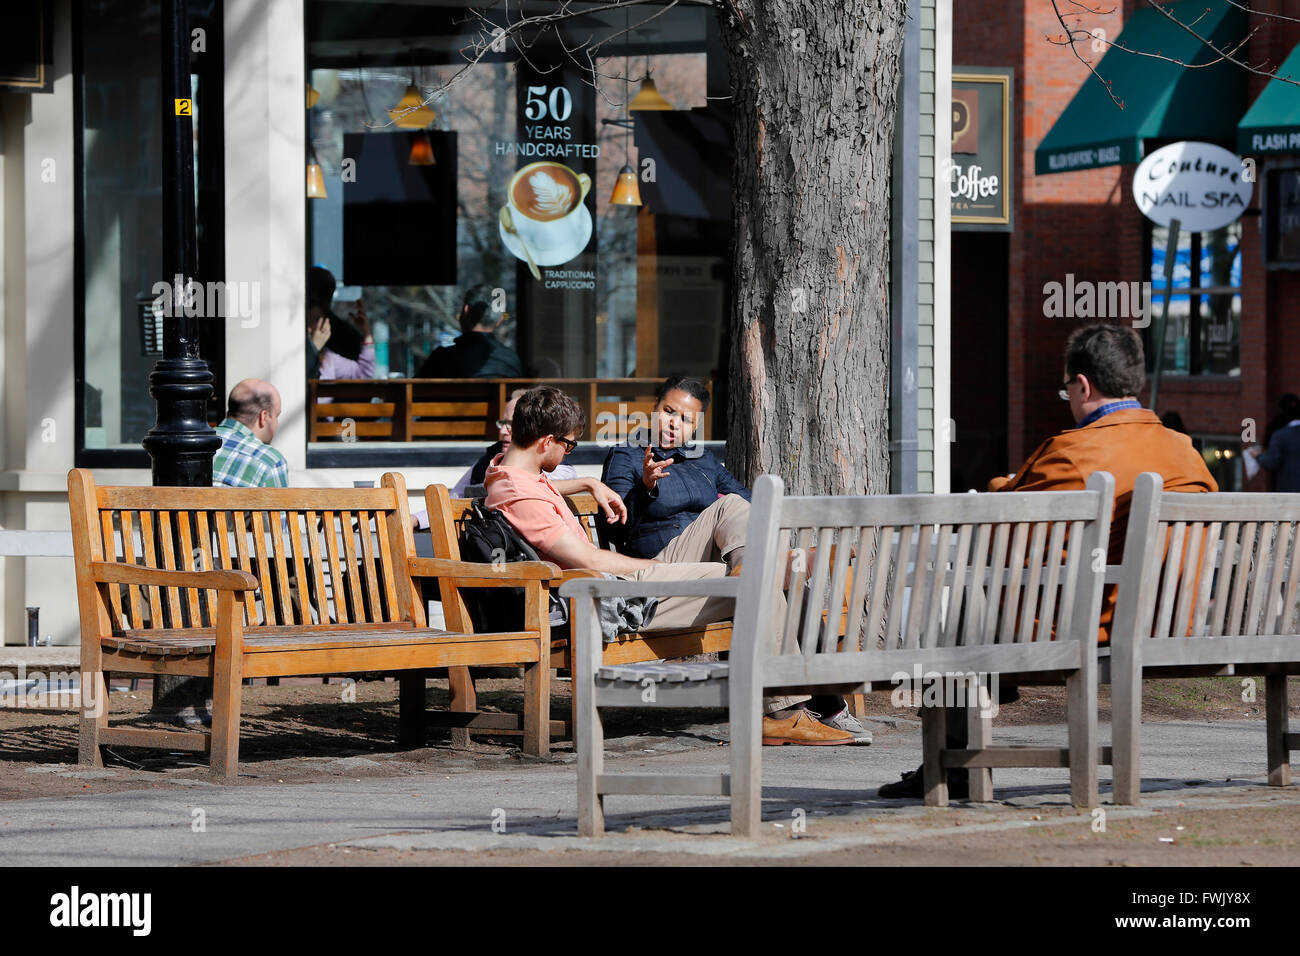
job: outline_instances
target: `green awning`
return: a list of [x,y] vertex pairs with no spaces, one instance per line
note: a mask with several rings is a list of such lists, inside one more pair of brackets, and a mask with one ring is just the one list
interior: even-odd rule
[[[1300,153],[1300,86],[1275,78],[1270,80],[1239,124],[1237,141],[1239,153],[1243,155],[1260,155],[1280,153]],[[1274,75],[1300,81],[1300,45],[1297,45]]]
[[[1140,162],[1145,138],[1233,141],[1246,97],[1246,71],[1226,61],[1196,69],[1110,47],[1095,68],[1124,106],[1121,111],[1097,77],[1090,75],[1035,151],[1035,173],[1044,174]],[[1114,42],[1130,50],[1156,54],[1189,64],[1207,63],[1219,57],[1212,48],[1231,50],[1245,37],[1248,28],[1246,13],[1222,0],[1179,0],[1164,9],[1210,42],[1204,44],[1157,9],[1145,7],[1134,12]],[[1059,49],[1063,69],[1074,60],[1068,48]]]

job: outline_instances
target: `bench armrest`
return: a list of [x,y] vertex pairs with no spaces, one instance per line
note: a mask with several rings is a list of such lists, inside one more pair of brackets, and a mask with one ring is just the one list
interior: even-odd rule
[[551,580],[550,585],[553,587],[559,587],[570,580],[593,579],[602,579],[602,572],[590,569],[569,569],[563,571],[556,577]]
[[640,581],[616,579],[615,580],[587,578],[569,580],[560,587],[560,594],[566,597],[601,597],[616,596],[639,597],[702,596],[735,598],[739,594],[740,577],[724,577],[673,581]]
[[514,562],[495,565],[436,558],[413,557],[408,559],[408,567],[413,577],[452,577],[463,583],[473,582],[474,586],[489,586],[496,584],[515,586],[521,581],[537,581],[548,582],[560,575],[560,569],[552,563],[539,561]]
[[259,585],[257,578],[243,570],[216,570],[196,571],[159,569],[118,562],[93,561],[88,565],[92,580],[101,583],[218,590],[244,591],[255,590]]

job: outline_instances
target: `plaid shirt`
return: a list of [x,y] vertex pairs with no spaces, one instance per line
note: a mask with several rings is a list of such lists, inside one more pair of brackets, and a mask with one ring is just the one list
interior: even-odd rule
[[288,487],[287,463],[282,453],[263,442],[244,424],[227,417],[214,430],[222,442],[213,459],[213,484],[237,487]]

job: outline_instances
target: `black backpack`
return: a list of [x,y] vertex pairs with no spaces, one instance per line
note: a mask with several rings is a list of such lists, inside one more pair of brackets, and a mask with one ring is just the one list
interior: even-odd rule
[[[489,564],[541,560],[537,553],[513,527],[500,511],[486,508],[481,501],[476,500],[471,503],[469,515],[464,519],[459,541],[463,561]],[[461,593],[477,633],[520,631],[524,621],[524,588],[463,588]],[[568,604],[556,592],[549,591],[549,618],[552,631],[568,627]]]

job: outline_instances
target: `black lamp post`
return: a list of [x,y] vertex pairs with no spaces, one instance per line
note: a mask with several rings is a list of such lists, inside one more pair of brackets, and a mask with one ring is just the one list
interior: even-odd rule
[[[221,442],[207,422],[207,404],[212,394],[213,376],[199,350],[199,322],[222,318],[206,315],[206,308],[186,308],[189,282],[196,281],[197,263],[192,95],[190,77],[190,38],[187,0],[163,0],[161,40],[163,179],[163,275],[171,287],[171,315],[164,315],[164,351],[149,377],[150,393],[157,403],[156,422],[142,442],[152,459],[153,486],[212,486],[212,459]],[[154,682],[153,705],[156,712],[191,706],[201,708],[211,693],[210,680],[195,678],[158,676]]]
[[157,403],[156,422],[142,442],[152,459],[152,481],[155,486],[210,486],[212,482],[212,457],[221,443],[207,421],[207,404],[212,394],[213,375],[199,352],[199,321],[221,317],[205,315],[205,309],[186,308],[187,286],[197,273],[197,241],[195,221],[192,109],[177,106],[178,99],[190,104],[191,92],[189,56],[190,34],[187,0],[164,0],[162,5],[163,183],[163,275],[171,287],[171,316],[164,318],[164,352],[150,376],[150,393]]

